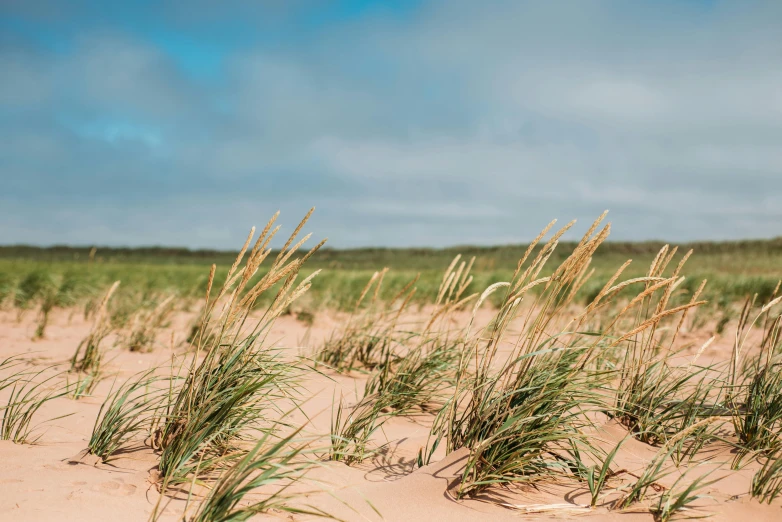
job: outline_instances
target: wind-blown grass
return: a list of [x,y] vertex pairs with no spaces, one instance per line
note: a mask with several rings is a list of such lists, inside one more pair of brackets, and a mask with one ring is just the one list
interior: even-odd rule
[[[782,299],[776,297],[760,309],[751,323],[752,301],[746,303],[740,318],[731,366],[731,385],[729,391],[729,400],[733,413],[732,418],[735,432],[739,439],[740,449],[736,464],[746,454],[752,452],[773,452],[780,447],[780,436],[782,430],[782,339],[779,332],[782,327],[782,315],[770,315],[774,308]],[[763,330],[758,354],[747,364],[743,372],[740,372],[741,360],[747,358],[747,345],[748,334],[761,318],[765,318]]]
[[[602,493],[608,482],[614,475],[615,471],[611,469],[612,464],[619,450],[627,439],[627,437],[621,441],[603,458],[598,460],[597,464],[588,465],[581,459],[581,451],[579,448],[578,441],[574,441],[572,448],[572,454],[576,465],[577,473],[580,479],[586,483],[590,494],[590,507],[595,508]],[[587,445],[593,457],[596,453],[592,447]]]
[[[240,265],[254,234],[252,230],[242,250],[229,271],[226,281],[214,299],[209,299],[215,271],[213,266],[207,288],[203,323],[187,375],[166,409],[166,417],[153,437],[161,450],[159,467],[164,486],[185,482],[193,475],[208,475],[224,467],[227,463],[225,456],[237,452],[239,443],[251,432],[264,432],[269,429],[269,415],[281,415],[278,405],[295,396],[291,384],[296,376],[296,367],[265,346],[263,341],[275,318],[310,287],[311,276],[296,285],[295,281],[302,265],[323,243],[319,244],[300,258],[291,257],[309,236],[292,244],[312,212],[309,213],[294,231],[265,274],[253,286],[247,285],[271,252],[268,246],[279,227],[272,230],[277,214],[270,220],[256,241],[244,266]],[[250,314],[257,299],[278,282],[283,284],[259,321],[251,320]]]
[[162,299],[151,309],[140,309],[132,316],[127,334],[123,336],[122,342],[131,352],[149,352],[153,350],[156,340],[157,331],[166,324],[173,310],[175,302],[175,295],[170,295]]
[[[393,355],[394,349],[408,336],[397,329],[400,317],[404,312],[416,290],[413,286],[417,278],[408,283],[394,298],[387,302],[378,299],[384,278],[388,269],[374,273],[361,292],[343,329],[333,334],[316,355],[316,360],[338,371],[348,371],[358,368],[371,370],[389,360]],[[371,290],[370,298],[366,299]],[[366,306],[362,307],[366,300]]]
[[[565,455],[568,449],[584,440],[583,429],[589,422],[586,412],[608,409],[609,397],[614,394],[620,418],[641,438],[653,442],[670,442],[677,430],[693,435],[692,426],[704,427],[703,419],[713,415],[721,388],[720,381],[705,378],[709,369],[679,372],[667,366],[676,338],[688,311],[704,303],[699,298],[703,284],[682,304],[672,299],[675,290],[683,281],[679,275],[687,254],[670,276],[662,275],[677,251],[666,247],[659,252],[645,276],[618,281],[630,262],[623,264],[599,290],[593,292],[587,304],[579,306],[576,297],[595,271],[589,268],[593,255],[609,234],[610,226],[600,227],[602,215],[560,265],[542,276],[547,261],[553,257],[559,238],[573,223],[561,229],[539,249],[536,244],[547,234],[553,223],[539,235],[521,259],[511,280],[490,285],[478,299],[462,345],[454,393],[438,416],[432,431],[435,441],[446,439],[448,452],[465,446],[470,452],[456,496],[472,495],[492,485],[533,481],[554,475],[563,476],[578,470],[578,465]],[[478,307],[501,289],[505,295],[493,320],[486,329],[470,334]],[[608,321],[595,319],[611,302],[630,288],[641,289],[614,312]],[[714,433],[700,434],[684,450],[682,444],[671,450],[691,454]],[[615,366],[605,364],[604,353],[610,353],[617,347],[627,355]],[[600,476],[595,468],[591,474],[594,492],[599,491]],[[660,423],[654,421],[660,413],[668,415]]]
[[115,390],[111,391],[100,407],[88,445],[88,449],[90,453],[99,457],[105,462],[119,449],[136,434],[150,430],[154,417],[161,405],[163,396],[167,390],[156,386],[161,379],[154,376],[154,370],[149,370],[129,379]]
[[[762,287],[740,313],[733,357],[728,366],[697,363],[708,341],[694,357],[684,357],[679,335],[692,325],[733,319],[731,306],[719,304],[709,319],[692,314],[705,303],[706,284],[682,276],[689,252],[676,263],[677,248],[659,249],[647,269],[638,271],[627,262],[611,273],[594,266],[611,228],[600,217],[578,243],[563,249],[560,240],[570,223],[546,240],[553,223],[522,253],[514,268],[473,277],[474,260],[453,259],[443,276],[434,276],[431,267],[420,277],[385,269],[374,272],[365,285],[367,272],[339,276],[354,293],[336,289],[340,309],[351,303],[344,322],[315,354],[316,366],[367,375],[362,397],[352,408],[335,395],[326,451],[329,459],[353,465],[375,454],[373,439],[392,418],[408,415],[433,422],[429,444],[419,452],[418,466],[429,464],[437,448],[467,451],[466,464],[454,491],[459,498],[477,495],[492,487],[554,479],[586,485],[593,508],[616,482],[625,484],[615,509],[626,509],[642,503],[661,521],[680,513],[699,498],[698,490],[710,483],[703,477],[665,489],[659,483],[689,459],[696,462],[705,444],[721,439],[763,463],[753,479],[752,496],[769,503],[781,494],[782,372],[777,290]],[[286,510],[287,486],[309,467],[286,414],[297,408],[303,366],[265,342],[273,324],[318,279],[302,270],[319,245],[300,256],[305,239],[297,240],[308,214],[279,252],[268,246],[277,232],[274,215],[251,248],[254,230],[230,268],[200,275],[196,287],[205,291],[200,314],[188,339],[192,349],[179,359],[184,370],[163,378],[147,371],[112,389],[98,412],[88,450],[106,461],[143,432],[157,454],[162,493],[208,491],[199,501],[194,520],[242,520],[272,508]],[[162,289],[136,288],[120,297],[116,284],[88,309],[93,327],[70,361],[78,379],[67,388],[74,397],[89,394],[101,378],[106,336],[117,329],[119,342],[134,351],[148,351],[174,302],[173,297],[148,304]],[[606,413],[635,439],[660,449],[640,475],[616,473],[614,463],[624,440],[606,454],[589,444],[593,419]],[[27,375],[0,379],[0,390],[12,388],[11,402],[3,408],[2,433],[17,441],[31,440],[31,418],[54,393]],[[9,292],[24,307],[43,306],[44,293],[33,279]],[[749,341],[752,326],[763,323],[763,335],[757,346]],[[247,493],[274,483],[268,495],[250,500]],[[413,304],[426,304],[425,313],[413,318]],[[17,362],[6,360],[0,367],[12,368]],[[733,434],[721,431],[732,420]],[[465,322],[456,312],[469,309]],[[483,325],[483,312],[493,316]]]
[[347,464],[360,463],[373,454],[373,451],[368,450],[368,444],[371,437],[384,423],[397,414],[394,410],[389,411],[388,407],[393,398],[388,395],[367,395],[352,408],[346,408],[341,397],[336,407],[336,411],[332,413],[329,455],[330,460],[343,462]]
[[[273,509],[290,513],[306,513],[322,515],[322,512],[292,507],[286,503],[296,496],[286,493],[287,488],[301,478],[304,473],[312,464],[301,458],[304,450],[302,445],[296,445],[294,440],[299,431],[297,430],[287,436],[275,441],[267,432],[240,460],[224,471],[199,506],[195,515],[189,521],[194,522],[239,522],[244,521],[259,513],[263,513]],[[249,502],[243,502],[247,495],[259,487],[274,485],[275,489],[261,499]]]
[[401,415],[418,410],[423,411],[435,410],[441,407],[446,397],[446,391],[455,384],[456,369],[460,352],[447,342],[435,342],[434,346],[428,347],[417,346],[404,355],[394,360],[389,360],[373,373],[365,385],[364,396],[375,395],[389,398],[386,407],[396,410]]
[[760,501],[770,504],[776,499],[782,497],[782,452],[778,448],[775,452],[767,456],[765,461],[762,466],[754,475],[752,479],[750,492],[752,496]]
[[[67,388],[59,389],[53,386],[53,382],[59,376],[55,374],[37,381],[48,369],[32,373],[26,372],[4,381],[0,381],[0,389],[10,387],[11,391],[6,403],[2,408],[2,418],[0,422],[0,439],[8,440],[18,444],[37,442],[39,436],[33,437],[33,433],[38,425],[33,424],[33,419],[37,412],[48,402],[67,394]],[[46,422],[57,420],[71,414],[65,414],[50,418]],[[8,363],[9,359],[5,359],[4,363]],[[10,364],[14,364],[12,358]]]
[[108,290],[101,301],[95,314],[90,332],[84,340],[80,343],[71,359],[71,370],[96,375],[100,373],[104,355],[101,346],[102,341],[110,334],[113,328],[110,323],[107,309],[109,301],[119,285],[119,281],[116,281]]
[[[699,499],[708,498],[708,496],[697,492],[719,480],[705,480],[709,477],[710,473],[705,474],[688,483],[681,485],[688,473],[683,473],[675,482],[672,486],[661,494],[657,503],[651,510],[656,522],[667,522],[675,515],[683,511],[690,509],[690,506]],[[698,518],[694,514],[691,518]]]

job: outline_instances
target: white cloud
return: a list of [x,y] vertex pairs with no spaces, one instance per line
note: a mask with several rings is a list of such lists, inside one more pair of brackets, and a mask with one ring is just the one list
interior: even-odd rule
[[[70,184],[53,183],[45,204],[66,213],[95,197],[111,202],[83,220],[101,221],[107,239],[148,242],[174,242],[182,225],[200,231],[200,239],[183,238],[181,243],[234,245],[224,232],[261,209],[321,207],[323,231],[338,245],[487,243],[527,239],[552,217],[589,219],[607,207],[612,209],[615,237],[681,239],[779,235],[777,203],[782,196],[782,42],[782,2],[714,3],[710,8],[682,3],[615,2],[611,1],[479,3],[450,1],[428,3],[405,18],[375,16],[325,27],[268,46],[262,43],[227,53],[223,77],[209,84],[192,79],[166,52],[140,37],[109,29],[80,35],[68,53],[50,54],[0,48],[0,64],[7,79],[0,88],[0,104],[24,108],[25,115],[0,127],[0,156],[17,200],[43,198],[32,186],[46,185],[47,176],[67,176]],[[68,214],[69,238],[99,241],[100,230],[80,227],[77,212]],[[28,227],[6,225],[0,240],[18,241],[30,236]],[[108,207],[146,215],[155,227],[125,221]],[[32,203],[16,212],[37,212]],[[403,232],[415,226],[415,237]]]

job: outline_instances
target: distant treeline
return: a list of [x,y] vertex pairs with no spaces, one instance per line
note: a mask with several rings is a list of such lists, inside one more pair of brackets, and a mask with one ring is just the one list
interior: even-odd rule
[[[526,249],[526,244],[495,246],[457,246],[445,248],[366,248],[344,249],[323,248],[307,265],[312,266],[351,269],[373,269],[385,266],[400,269],[440,269],[457,254],[469,257],[474,256],[498,269],[512,268]],[[231,264],[238,251],[230,251],[153,246],[149,247],[80,247],[60,245],[45,247],[22,245],[0,246],[0,259],[31,260],[46,262],[75,262],[163,264]],[[690,249],[695,251],[696,256],[736,256],[782,257],[782,237],[772,239],[710,242],[706,241],[676,244],[682,253]],[[665,243],[661,241],[623,242],[605,242],[597,252],[595,258],[634,257],[646,258],[655,255]],[[576,243],[562,242],[555,257],[565,257]]]

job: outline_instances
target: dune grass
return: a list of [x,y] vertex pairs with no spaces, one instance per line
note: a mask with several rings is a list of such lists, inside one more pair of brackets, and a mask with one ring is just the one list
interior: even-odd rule
[[111,298],[121,282],[115,281],[105,294],[98,307],[95,313],[90,331],[87,337],[80,343],[71,359],[71,370],[96,375],[100,373],[104,355],[101,346],[102,341],[112,332],[113,328],[109,320],[109,314],[107,308]]
[[[185,482],[193,475],[210,475],[230,464],[229,455],[240,456],[241,443],[251,432],[267,433],[271,419],[283,416],[279,404],[295,400],[296,365],[281,359],[278,353],[264,345],[265,336],[280,313],[309,288],[312,276],[296,281],[301,266],[323,243],[317,245],[301,258],[293,259],[293,255],[309,236],[293,244],[308,219],[309,213],[297,227],[262,278],[252,285],[248,284],[262,263],[272,252],[267,246],[280,227],[272,228],[278,215],[273,216],[257,239],[244,265],[240,266],[254,234],[252,230],[242,250],[230,269],[225,283],[215,296],[211,296],[211,284],[207,286],[202,328],[185,378],[173,395],[171,404],[166,407],[166,415],[155,437],[160,443],[160,471],[165,486]],[[260,320],[250,319],[250,313],[259,297],[278,282],[283,283]],[[213,281],[215,270],[213,266],[209,282]]]
[[106,462],[125,444],[136,434],[151,430],[155,415],[162,404],[166,388],[157,386],[162,380],[154,375],[154,370],[149,370],[129,379],[123,384],[109,392],[108,396],[99,409],[88,445],[88,449],[90,453],[99,457]]
[[[318,511],[291,507],[289,501],[296,496],[286,493],[287,488],[301,478],[312,463],[302,458],[305,450],[303,445],[297,445],[295,439],[299,431],[294,432],[278,440],[274,440],[268,432],[262,436],[252,449],[233,465],[222,473],[212,488],[200,503],[196,512],[189,520],[193,522],[238,522],[247,520],[257,514],[274,510],[290,513],[304,513],[318,515],[326,515]],[[260,498],[246,503],[245,498],[255,490],[266,486],[273,486],[274,490]]]
[[782,497],[782,451],[778,449],[767,456],[761,468],[757,471],[753,477],[751,485],[751,491],[752,496],[762,502],[770,504],[776,499]]
[[[56,385],[59,375],[55,374],[47,376],[48,368],[34,372],[22,372],[10,377],[0,379],[0,389],[9,388],[10,392],[8,399],[0,408],[1,417],[0,422],[0,440],[7,440],[19,444],[31,444],[36,442],[41,434],[33,434],[40,424],[33,424],[34,417],[47,402],[67,395],[67,389]],[[12,359],[6,359],[0,367],[12,368],[16,362]],[[49,418],[44,422],[50,422],[64,417],[71,414],[64,414]]]
[[[492,488],[554,481],[589,490],[589,508],[646,509],[661,522],[689,510],[712,480],[706,474],[691,480],[686,470],[703,462],[702,450],[714,442],[738,449],[736,462],[757,461],[750,494],[762,503],[782,497],[782,324],[778,275],[769,265],[782,257],[782,244],[753,245],[757,259],[741,261],[742,275],[716,270],[739,251],[706,246],[706,262],[688,250],[664,245],[619,248],[607,242],[610,227],[601,215],[577,243],[563,242],[573,223],[556,230],[552,221],[530,245],[491,251],[488,259],[407,252],[398,269],[367,270],[367,260],[388,260],[389,252],[362,252],[352,262],[329,251],[313,256],[324,243],[305,251],[307,214],[279,251],[269,247],[279,228],[274,215],[256,239],[254,229],[228,268],[204,270],[205,257],[179,264],[128,258],[49,263],[47,270],[0,277],[0,292],[6,305],[22,311],[38,309],[37,325],[43,337],[52,309],[79,303],[92,328],[72,357],[68,386],[61,391],[42,373],[22,371],[18,357],[0,362],[0,391],[10,392],[0,427],[1,437],[20,442],[34,441],[32,419],[46,402],[67,393],[76,398],[91,394],[104,375],[106,340],[117,331],[117,344],[137,353],[155,350],[157,336],[175,307],[198,309],[185,349],[174,352],[168,376],[150,369],[112,388],[98,412],[87,450],[107,462],[135,440],[144,441],[157,453],[161,498],[187,494],[193,520],[244,520],[271,509],[294,512],[289,490],[319,458],[354,465],[376,455],[385,424],[406,416],[431,424],[429,443],[418,452],[418,466],[429,464],[437,450],[466,452],[465,466],[452,492],[456,498],[479,497]],[[313,355],[315,371],[366,380],[354,406],[334,393],[330,431],[304,445],[299,439],[303,429],[289,420],[299,407],[307,365],[266,341],[276,319],[287,312],[315,322],[320,308],[338,308],[340,323]],[[680,339],[688,331],[705,328],[716,337],[728,328],[737,330],[731,361],[703,364],[700,358],[714,337],[696,350]],[[616,470],[615,459],[629,439],[656,449],[655,455],[641,471]],[[627,436],[605,453],[594,444],[594,418],[610,418]],[[712,281],[683,276],[695,264],[694,273],[716,275]],[[639,253],[641,263],[625,261],[621,254]],[[600,503],[610,492],[620,497],[609,505]],[[742,309],[734,299],[748,295]],[[57,270],[70,263],[67,277]],[[0,260],[0,269],[16,262]]]

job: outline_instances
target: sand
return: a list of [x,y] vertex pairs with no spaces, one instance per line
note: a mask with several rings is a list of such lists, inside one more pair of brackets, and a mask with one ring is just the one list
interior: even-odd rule
[[[384,448],[375,457],[352,467],[340,463],[322,462],[309,473],[307,484],[299,486],[306,492],[296,503],[321,509],[344,521],[477,521],[574,519],[638,521],[654,519],[648,512],[619,513],[602,507],[591,510],[578,507],[588,502],[588,491],[575,485],[544,484],[538,487],[495,488],[478,499],[455,501],[451,493],[465,459],[464,450],[445,456],[439,451],[431,465],[415,470],[415,456],[426,442],[431,420],[394,418],[373,441]],[[65,397],[48,402],[36,416],[38,422],[69,413],[67,417],[40,425],[36,444],[16,444],[0,440],[0,521],[147,521],[160,496],[153,482],[156,454],[141,441],[126,448],[107,465],[83,456],[98,410],[112,384],[113,377],[101,382],[93,396],[75,400]],[[53,367],[65,371],[72,353],[90,328],[78,311],[61,310],[54,313],[45,340],[31,341],[34,328],[32,312],[19,320],[15,312],[0,312],[0,358],[20,353],[31,368]],[[714,474],[727,477],[706,489],[711,498],[701,501],[697,515],[709,514],[717,521],[750,520],[754,522],[782,520],[782,504],[762,505],[748,496],[750,481],[757,465],[751,465],[738,472]],[[299,421],[309,418],[308,432],[326,434],[330,427],[332,398],[342,394],[350,404],[363,389],[364,377],[311,373],[304,382],[307,396]],[[183,352],[181,341],[190,318],[187,313],[178,313],[171,326],[160,333],[158,347],[151,353],[133,353],[117,348],[109,352],[108,372],[120,381],[144,369],[167,366],[171,358],[170,334],[175,333],[174,351]],[[337,323],[335,318],[321,313],[311,329],[289,315],[279,318],[268,340],[298,355],[319,344]],[[617,466],[630,472],[642,469],[657,450],[633,439],[624,444],[617,458]],[[594,440],[608,446],[623,439],[627,431],[606,418],[597,418]],[[715,360],[728,355],[731,343],[729,331],[709,347],[702,357]],[[182,520],[185,504],[182,500],[169,503],[160,520]],[[275,512],[257,516],[261,519],[307,520],[315,517]],[[707,332],[684,335],[683,343],[709,337]],[[728,462],[732,455],[718,451],[713,462]]]

